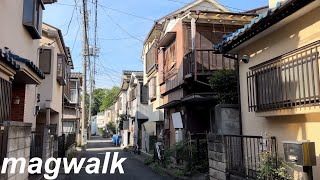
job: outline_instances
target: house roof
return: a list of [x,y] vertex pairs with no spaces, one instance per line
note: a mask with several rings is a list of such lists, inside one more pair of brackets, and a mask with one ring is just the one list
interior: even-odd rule
[[283,3],[279,1],[275,8],[269,8],[264,14],[260,14],[258,18],[254,19],[248,24],[245,25],[244,28],[240,29],[226,37],[224,41],[219,44],[215,45],[214,49],[219,49],[222,53],[227,52],[237,47],[274,25],[278,23],[287,17],[293,14],[305,6],[311,3],[316,0],[289,0]]
[[[206,2],[212,5],[212,7],[208,7],[204,6],[203,5],[202,10],[211,11],[215,10],[216,11],[229,12],[229,10],[215,0],[196,0],[192,2],[188,4],[187,4],[181,8],[164,16],[157,20],[155,22],[153,26],[149,32],[144,42],[144,44],[148,42],[149,38],[155,33],[153,32],[160,29],[158,28],[162,26],[160,25],[167,20],[166,19],[185,13],[186,11],[195,10],[199,10],[197,9],[192,9],[192,8],[197,6],[198,5]],[[216,9],[212,9],[215,7],[216,7]]]
[[143,81],[143,71],[139,71],[141,72],[135,72],[131,74],[136,77],[138,80],[138,81],[142,82],[140,81]]
[[44,28],[46,25],[47,26],[56,30],[58,33],[59,38],[58,38],[62,45],[63,49],[63,50],[65,54],[68,58],[68,60],[67,58],[68,62],[72,69],[74,68],[73,64],[73,60],[72,60],[70,48],[65,45],[64,39],[62,33],[62,31],[60,29],[53,26],[49,24],[45,23],[43,23],[45,26],[43,26],[42,31],[47,32],[47,34],[49,30]]
[[6,64],[11,68],[15,70],[19,70],[20,66],[16,63],[17,62],[12,59],[14,58],[10,58],[7,54],[2,52],[2,49],[0,49],[0,60]]
[[[8,62],[8,63],[13,60],[26,64],[34,73],[42,79],[45,79],[45,75],[44,74],[31,60],[24,58],[12,53],[8,48],[8,52],[4,54],[7,59],[11,59]],[[14,68],[17,70],[21,69],[20,68],[20,67],[18,68]]]

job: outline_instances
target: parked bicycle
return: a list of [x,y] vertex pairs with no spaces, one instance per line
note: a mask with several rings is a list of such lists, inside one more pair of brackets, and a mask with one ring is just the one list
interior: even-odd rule
[[154,151],[154,160],[157,160],[159,164],[163,164],[161,165],[165,166],[165,148],[163,142],[162,133],[160,133],[158,140],[155,144]]
[[141,150],[138,144],[134,146],[134,151],[133,149],[134,154],[139,155],[141,154]]

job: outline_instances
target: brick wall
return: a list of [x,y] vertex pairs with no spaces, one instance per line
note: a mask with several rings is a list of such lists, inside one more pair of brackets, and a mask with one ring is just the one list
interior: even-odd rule
[[20,99],[20,103],[18,104],[13,104],[14,102],[12,100],[11,111],[11,120],[14,121],[18,121],[23,122],[24,116],[25,97],[25,93],[26,87],[24,84],[13,84],[12,89],[12,98],[15,99],[13,98],[19,97]]

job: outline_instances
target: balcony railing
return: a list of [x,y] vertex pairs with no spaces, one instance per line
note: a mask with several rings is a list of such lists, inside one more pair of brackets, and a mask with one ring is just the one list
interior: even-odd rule
[[206,75],[211,75],[214,70],[229,69],[235,69],[235,63],[233,59],[227,58],[225,57],[221,54],[217,54],[215,50],[209,49],[199,49],[190,52],[184,56],[184,74],[185,78],[189,76]]
[[251,68],[249,72],[247,72],[247,82],[248,104],[249,111],[267,111],[295,107],[316,106],[320,105],[319,57],[320,41],[316,42],[295,50],[283,55]]

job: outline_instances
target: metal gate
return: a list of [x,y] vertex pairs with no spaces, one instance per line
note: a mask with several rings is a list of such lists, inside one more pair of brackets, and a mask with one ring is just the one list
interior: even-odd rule
[[227,164],[227,170],[229,175],[231,175],[247,179],[257,179],[257,171],[259,167],[261,160],[261,153],[267,150],[275,154],[277,153],[276,139],[277,138],[273,137],[266,139],[261,136],[251,136],[229,135],[225,135],[225,141]]
[[8,126],[7,128],[4,124],[4,121],[8,121],[10,120],[11,110],[11,104],[12,88],[12,84],[9,82],[1,78],[0,79],[0,165],[2,165],[3,160],[6,156],[7,152],[8,134]]
[[64,158],[65,156],[65,136],[63,133],[62,135],[58,137],[58,157],[60,158]]

